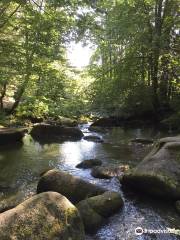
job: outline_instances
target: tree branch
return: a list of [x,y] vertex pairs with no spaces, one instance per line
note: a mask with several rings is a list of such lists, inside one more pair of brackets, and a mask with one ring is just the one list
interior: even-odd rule
[[4,22],[4,24],[3,22],[0,26],[0,28],[3,28],[4,27],[6,23],[8,23],[11,17],[17,12],[21,5],[20,3],[16,8],[8,17]]

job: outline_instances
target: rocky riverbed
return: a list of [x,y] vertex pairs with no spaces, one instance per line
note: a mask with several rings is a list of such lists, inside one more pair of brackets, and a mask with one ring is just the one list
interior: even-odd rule
[[122,197],[124,205],[102,225],[101,224],[96,232],[85,237],[88,239],[105,240],[136,239],[146,240],[155,239],[176,240],[179,236],[172,234],[144,234],[140,236],[135,236],[135,229],[138,227],[149,229],[162,230],[167,228],[171,228],[179,229],[180,218],[176,210],[174,202],[155,199],[145,193],[140,193],[133,189],[126,189],[122,191],[122,186],[117,177],[112,176],[106,179],[94,178],[91,174],[92,168],[76,168],[76,166],[84,160],[91,159],[98,159],[102,162],[101,167],[105,166],[106,171],[108,165],[119,166],[129,166],[130,170],[137,166],[141,161],[152,149],[152,141],[144,144],[139,141],[132,141],[132,139],[151,139],[155,140],[170,134],[162,133],[156,130],[150,129],[122,129],[124,128],[101,129],[101,133],[93,132],[88,131],[88,125],[84,125],[80,127],[85,136],[92,135],[104,140],[99,142],[82,139],[75,142],[69,140],[64,142],[56,143],[43,144],[33,140],[29,135],[24,136],[24,146],[1,146],[0,151],[0,209],[12,208],[15,205],[36,193],[37,184],[40,178],[41,173],[53,168],[60,169],[93,184],[111,191],[119,193]]

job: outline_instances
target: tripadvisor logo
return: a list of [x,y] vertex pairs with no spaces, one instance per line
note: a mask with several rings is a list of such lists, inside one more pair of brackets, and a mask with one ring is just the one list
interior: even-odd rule
[[180,237],[180,229],[174,229],[176,228],[170,229],[172,228],[160,229],[145,229],[147,228],[143,229],[142,227],[137,227],[135,230],[135,235],[138,236],[142,235],[143,234],[172,234],[179,235]]
[[135,230],[135,234],[138,236],[142,235],[144,233],[143,228],[139,227],[138,226]]

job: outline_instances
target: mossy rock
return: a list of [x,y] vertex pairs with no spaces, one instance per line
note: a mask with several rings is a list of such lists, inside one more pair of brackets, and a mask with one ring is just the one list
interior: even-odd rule
[[67,127],[59,125],[55,125],[42,123],[43,124],[35,124],[32,129],[30,133],[34,140],[46,143],[46,142],[70,140],[79,140],[83,137],[83,133],[82,132],[79,128],[73,127]]
[[123,186],[127,186],[142,192],[144,192],[154,196],[163,198],[179,200],[180,196],[180,136],[176,137],[171,137],[163,138],[156,142],[153,149],[136,168],[133,169],[122,177],[121,182]]
[[103,194],[86,199],[80,202],[76,205],[79,211],[83,221],[85,227],[85,231],[89,233],[91,233],[95,231],[104,223],[106,219],[122,208],[123,204],[123,201],[120,194],[116,192],[115,192],[108,191]]
[[78,209],[82,219],[84,226],[86,234],[87,233],[95,233],[98,229],[102,225],[104,224],[106,219],[97,213],[89,204],[87,200],[83,200],[77,205],[76,206]]
[[15,240],[13,239],[25,240],[29,239],[34,240],[54,240],[58,239],[65,240],[85,240],[84,229],[83,224],[78,211],[75,206],[70,203],[66,198],[58,193],[52,192],[47,192],[35,196],[27,200],[16,207],[1,214],[0,215],[0,239],[3,240]]
[[47,172],[40,178],[37,188],[37,192],[39,193],[49,191],[53,191],[58,192],[67,197],[71,202],[76,203],[86,198],[104,193],[106,191],[105,189],[101,187],[85,181],[78,177],[73,176],[70,174],[64,171],[54,169]]

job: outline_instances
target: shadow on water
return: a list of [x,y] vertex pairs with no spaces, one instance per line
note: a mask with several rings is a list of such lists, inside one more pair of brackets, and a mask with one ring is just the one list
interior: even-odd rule
[[85,159],[97,158],[101,159],[104,163],[128,164],[132,167],[138,164],[142,159],[151,149],[153,145],[144,145],[131,143],[130,139],[143,137],[156,139],[168,135],[152,129],[126,129],[118,128],[104,131],[100,133],[93,133],[88,131],[88,125],[83,125],[82,129],[85,135],[90,135],[94,134],[103,138],[105,143],[96,143],[83,140],[75,142],[70,141],[57,143],[42,144],[33,141],[31,137],[27,135],[24,139],[24,145],[20,147],[6,147],[0,148],[0,203],[11,202],[18,198],[23,199],[32,195],[36,192],[37,182],[42,172],[55,167],[69,172],[93,183],[103,186],[110,190],[119,191],[123,196],[125,204],[123,210],[111,217],[105,225],[93,236],[86,236],[88,240],[149,240],[153,239],[160,240],[177,240],[178,236],[171,234],[145,234],[138,236],[135,235],[135,229],[139,227],[156,230],[170,228],[180,228],[180,218],[175,212],[173,204],[151,199],[150,197],[142,195],[137,195],[131,192],[123,192],[120,183],[116,178],[103,180],[104,179],[96,179],[92,177],[89,170],[82,170],[75,167],[78,163]]

